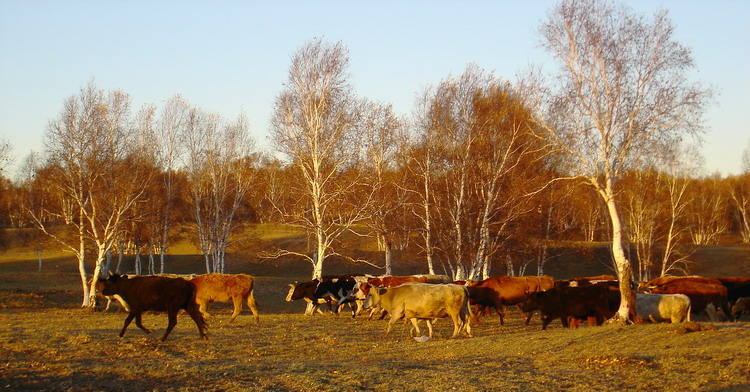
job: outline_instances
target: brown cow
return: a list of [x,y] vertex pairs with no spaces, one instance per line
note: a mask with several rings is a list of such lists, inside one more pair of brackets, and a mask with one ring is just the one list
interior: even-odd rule
[[562,325],[566,328],[570,326],[569,319],[585,319],[589,317],[594,317],[598,325],[613,315],[609,308],[609,289],[607,285],[596,284],[577,287],[556,287],[542,292],[532,293],[526,297],[525,301],[521,307],[527,311],[534,309],[540,310],[542,314],[542,329],[546,329],[550,322],[560,317]]
[[[524,302],[526,296],[530,293],[534,293],[550,289],[554,286],[554,278],[547,276],[523,276],[519,277],[499,276],[495,276],[479,281],[467,281],[466,285],[469,291],[470,299],[470,303],[481,306],[490,306],[495,308],[500,319],[501,325],[504,324],[505,306],[518,305]],[[534,310],[528,312],[525,324],[528,325]]]
[[256,324],[259,324],[259,314],[257,305],[254,296],[254,277],[246,274],[228,274],[212,273],[198,276],[190,280],[196,288],[196,302],[199,306],[199,309],[205,319],[209,319],[208,306],[211,302],[233,302],[234,309],[229,322],[233,322],[240,313],[243,306],[243,302],[246,302],[254,317]]
[[205,320],[201,314],[195,301],[195,286],[185,279],[154,276],[138,276],[130,278],[126,275],[111,274],[105,279],[99,278],[96,285],[103,295],[119,295],[126,301],[130,309],[119,336],[123,337],[128,326],[134,318],[138,327],[148,334],[153,331],[142,326],[142,313],[149,310],[156,311],[166,311],[168,315],[168,326],[160,340],[164,341],[177,323],[177,315],[180,309],[185,309],[197,325],[201,338],[208,339],[205,333],[206,325]]
[[719,280],[708,278],[683,278],[670,280],[666,283],[656,286],[649,287],[648,293],[659,294],[683,294],[689,297],[691,302],[691,309],[693,313],[697,313],[706,312],[710,321],[715,321],[716,317],[715,311],[707,310],[708,305],[712,305],[714,309],[721,309],[728,320],[733,320],[728,304],[727,297],[727,288],[719,282],[718,284],[711,282]]

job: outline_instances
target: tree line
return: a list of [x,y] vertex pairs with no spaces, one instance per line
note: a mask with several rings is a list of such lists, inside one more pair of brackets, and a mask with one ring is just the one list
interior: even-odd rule
[[334,256],[365,263],[343,242],[345,233],[378,239],[385,274],[392,271],[394,250],[418,246],[429,274],[443,268],[458,280],[487,277],[500,265],[504,273],[543,273],[550,247],[560,241],[610,241],[614,264],[622,283],[684,271],[692,246],[727,241],[750,243],[750,152],[744,155],[744,174],[725,178],[701,175],[701,163],[689,141],[701,135],[704,111],[713,91],[687,79],[687,72],[694,67],[689,49],[674,41],[666,10],[649,19],[611,1],[561,1],[539,28],[542,46],[560,63],[560,70],[548,76],[533,68],[511,81],[500,78],[472,63],[459,75],[450,75],[419,92],[411,117],[396,114],[391,105],[358,96],[348,77],[349,52],[343,43],[316,38],[306,43],[292,56],[287,81],[275,99],[270,131],[272,151],[259,151],[249,136],[247,118],[226,119],[201,109],[177,94],[159,106],[147,105],[134,112],[126,92],[99,90],[93,81],[65,101],[59,115],[49,121],[43,153],[31,153],[23,163],[19,181],[5,181],[2,192],[5,226],[33,227],[77,257],[87,307],[95,294],[83,261],[95,259],[94,277],[110,268],[112,252],[149,253],[149,272],[165,272],[165,256],[178,230],[188,230],[204,257],[206,272],[224,272],[227,250],[244,224],[261,222],[292,225],[309,234],[310,249],[266,249],[259,257],[297,256],[310,262],[313,278],[323,275],[325,260]]

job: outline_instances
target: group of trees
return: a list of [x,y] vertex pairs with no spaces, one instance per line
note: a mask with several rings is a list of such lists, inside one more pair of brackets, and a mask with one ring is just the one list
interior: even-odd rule
[[[429,273],[448,271],[457,279],[486,277],[499,265],[509,274],[522,273],[534,263],[541,274],[554,241],[611,241],[614,265],[625,289],[633,273],[643,279],[684,269],[691,244],[712,244],[730,234],[750,243],[750,161],[743,175],[726,178],[701,176],[686,139],[701,132],[703,113],[712,91],[687,81],[686,73],[693,65],[689,49],[674,41],[666,12],[656,13],[651,21],[609,1],[561,1],[541,27],[542,45],[562,66],[548,84],[534,71],[514,82],[501,79],[471,63],[461,75],[447,77],[420,93],[412,118],[396,115],[390,105],[358,97],[348,78],[348,51],[344,45],[314,38],[292,56],[288,80],[276,98],[270,133],[275,151],[255,151],[243,114],[232,122],[199,109],[177,95],[158,108],[149,104],[132,115],[129,96],[121,91],[103,92],[91,83],[66,101],[58,117],[50,121],[44,154],[28,156],[18,183],[4,182],[7,225],[35,227],[78,257],[86,307],[94,295],[83,260],[96,259],[94,276],[107,269],[112,251],[148,253],[150,272],[165,272],[165,256],[176,231],[188,229],[205,258],[206,272],[223,272],[226,253],[241,222],[273,222],[297,226],[310,235],[309,249],[267,249],[261,257],[300,256],[311,263],[314,278],[323,274],[325,259],[335,256],[382,266],[386,274],[391,272],[394,250],[412,246],[420,248]],[[361,260],[344,241],[344,233],[376,238],[384,257],[380,260]],[[622,317],[630,303],[623,297]]]

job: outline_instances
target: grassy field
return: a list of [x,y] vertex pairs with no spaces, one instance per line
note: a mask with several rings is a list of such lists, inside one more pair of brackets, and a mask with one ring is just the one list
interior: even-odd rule
[[[507,325],[501,326],[497,317],[484,317],[482,325],[473,325],[474,338],[447,339],[453,329],[447,319],[436,325],[436,337],[423,344],[410,338],[408,328],[398,324],[388,338],[383,337],[386,321],[328,315],[303,316],[304,302],[285,303],[287,283],[308,278],[310,270],[306,263],[286,261],[261,262],[235,256],[229,266],[232,273],[251,273],[257,276],[256,296],[261,312],[261,325],[252,324],[252,317],[246,308],[233,325],[227,323],[231,310],[229,304],[213,304],[207,341],[201,340],[191,319],[183,314],[166,342],[158,342],[167,324],[166,314],[147,313],[143,323],[156,331],[148,336],[132,324],[123,338],[117,336],[126,315],[122,311],[96,312],[80,309],[81,291],[75,264],[66,256],[49,253],[40,273],[32,252],[0,255],[0,388],[5,390],[136,391],[462,391],[506,390],[511,391],[750,391],[750,319],[746,316],[739,323],[700,323],[715,328],[683,334],[675,333],[679,326],[669,324],[626,326],[582,327],[576,330],[562,329],[558,320],[543,332],[537,315],[530,326],[524,326],[519,311],[509,309]],[[729,275],[748,274],[748,247],[724,248],[706,249],[699,273]],[[553,275],[594,274],[602,262],[576,260],[548,266]],[[183,247],[184,254],[170,256],[171,273],[201,272],[202,260]],[[361,266],[331,263],[329,274],[362,270]],[[400,265],[397,273],[419,272],[420,265]]]
[[449,391],[507,390],[512,391],[619,391],[623,390],[702,391],[737,391],[750,390],[750,322],[715,323],[715,330],[676,334],[677,325],[663,324],[657,325],[582,327],[576,330],[563,329],[557,321],[546,331],[540,331],[538,318],[525,327],[518,311],[510,310],[507,324],[502,327],[496,317],[484,317],[482,325],[474,325],[475,338],[447,339],[453,329],[446,319],[436,325],[437,336],[423,344],[410,339],[408,329],[399,324],[388,338],[383,337],[386,321],[340,316],[302,316],[304,303],[287,303],[283,300],[290,277],[257,276],[257,297],[262,313],[260,325],[255,325],[247,308],[233,324],[226,324],[231,312],[229,304],[213,304],[208,342],[199,339],[196,327],[186,315],[179,316],[177,326],[165,343],[157,341],[166,326],[165,314],[150,313],[144,316],[144,324],[156,331],[148,336],[132,324],[123,338],[116,337],[127,314],[121,311],[97,312],[77,308],[80,301],[75,274],[16,273],[0,272],[0,387],[9,390],[121,390],[196,391],[201,390],[362,391]]

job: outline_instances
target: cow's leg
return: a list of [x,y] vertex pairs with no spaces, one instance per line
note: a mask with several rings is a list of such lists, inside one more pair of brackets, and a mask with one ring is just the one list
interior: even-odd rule
[[526,317],[524,324],[524,325],[528,326],[532,317],[533,317],[534,312],[533,310],[529,312],[527,312],[525,313]]
[[542,313],[542,325],[541,329],[546,331],[546,327],[555,319],[552,316]]
[[451,318],[453,322],[454,329],[453,333],[450,338],[452,339],[457,337],[461,329],[461,322],[460,318],[458,314],[451,314]]
[[[416,336],[421,337],[422,335],[418,325],[418,319],[416,318],[411,318],[409,320],[413,326],[410,332],[410,335],[413,336],[415,335],[411,332],[415,330],[416,330]],[[429,326],[429,321],[427,321],[428,323]]]
[[234,309],[229,321],[229,323],[232,323],[241,312],[242,308],[242,299],[239,297],[232,298]]
[[206,321],[210,316],[210,315],[207,310],[208,308],[208,301],[196,301],[197,305],[199,306],[199,310],[203,316]]
[[149,334],[153,332],[154,331],[143,326],[142,321],[142,312],[138,312],[135,316],[136,325],[140,328],[147,334]]
[[208,340],[205,330],[206,325],[205,320],[202,316],[202,314],[198,311],[197,306],[189,306],[186,310],[193,320],[198,328],[200,337],[206,340]]
[[247,304],[249,308],[253,314],[255,321],[256,324],[259,324],[259,313],[257,304],[254,297],[254,292],[251,290],[248,295],[246,301]]
[[123,337],[127,328],[132,321],[135,316],[135,313],[131,312],[132,313],[129,313],[125,320],[123,327],[121,330],[120,334],[119,332],[119,337]]
[[504,319],[505,307],[503,304],[499,303],[498,303],[495,305],[496,311],[500,319],[501,325],[504,325]]
[[463,328],[464,334],[468,337],[473,337],[471,330],[470,319],[469,315],[464,315],[463,319]]
[[161,338],[160,341],[165,341],[167,337],[173,329],[175,326],[177,322],[177,316],[178,310],[173,309],[169,309],[167,313],[168,313],[168,325],[166,330],[164,334]]

